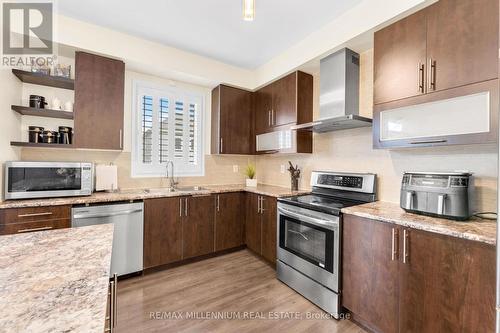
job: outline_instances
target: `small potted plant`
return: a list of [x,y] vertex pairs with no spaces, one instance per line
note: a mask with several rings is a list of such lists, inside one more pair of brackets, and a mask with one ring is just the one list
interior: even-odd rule
[[247,177],[246,182],[246,186],[249,187],[256,187],[257,185],[257,179],[253,178],[255,177],[256,169],[254,165],[252,164],[248,164],[244,172]]

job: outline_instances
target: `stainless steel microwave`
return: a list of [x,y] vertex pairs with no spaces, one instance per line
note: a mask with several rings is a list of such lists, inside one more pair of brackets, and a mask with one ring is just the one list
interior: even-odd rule
[[93,163],[67,162],[34,162],[12,161],[5,163],[4,196],[5,200],[14,199],[47,198],[52,197],[81,196],[91,195],[93,190]]

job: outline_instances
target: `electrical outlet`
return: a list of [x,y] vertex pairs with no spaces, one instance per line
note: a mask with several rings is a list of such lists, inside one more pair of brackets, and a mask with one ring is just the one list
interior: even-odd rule
[[286,171],[286,169],[285,165],[280,165],[280,171],[283,175]]
[[235,173],[239,172],[239,166],[237,165],[233,165],[233,172]]

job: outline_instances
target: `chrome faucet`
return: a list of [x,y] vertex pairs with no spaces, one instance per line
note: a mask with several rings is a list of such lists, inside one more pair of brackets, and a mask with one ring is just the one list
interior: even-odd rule
[[[174,178],[174,165],[173,161],[167,161],[166,164],[166,177],[169,179],[170,183],[170,187],[171,189],[175,189],[178,183]],[[169,173],[169,165],[171,165],[171,173]]]

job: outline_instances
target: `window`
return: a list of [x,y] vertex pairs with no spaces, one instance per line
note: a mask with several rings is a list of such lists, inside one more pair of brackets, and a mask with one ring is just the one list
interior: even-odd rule
[[135,98],[133,111],[132,176],[141,177],[151,177],[164,176],[166,172],[166,164],[168,160],[174,162],[176,176],[204,176],[204,168],[202,135],[204,106],[203,105],[203,97],[200,93],[187,90],[169,87],[161,87],[141,82],[134,82],[134,94]]

